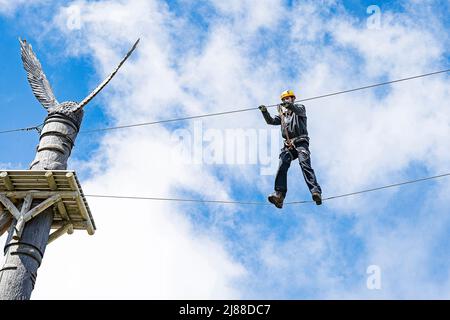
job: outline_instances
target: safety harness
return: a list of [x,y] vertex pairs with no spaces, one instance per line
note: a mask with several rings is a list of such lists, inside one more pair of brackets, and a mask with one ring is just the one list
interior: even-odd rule
[[285,116],[281,105],[278,105],[277,109],[281,120],[281,125],[284,129],[286,138],[284,143],[288,149],[292,149],[296,147],[295,146],[293,142],[290,138],[288,132],[287,127],[285,124]]
[[296,142],[304,141],[308,141],[309,143],[309,139],[308,135],[301,135],[297,137],[293,138],[290,138],[288,133],[287,126],[285,120],[285,115],[280,104],[278,107],[277,107],[281,122],[281,126],[283,127],[285,131],[285,135],[286,139],[285,139],[284,143],[287,149],[287,150],[291,155],[292,157],[291,150],[296,148],[295,145]]

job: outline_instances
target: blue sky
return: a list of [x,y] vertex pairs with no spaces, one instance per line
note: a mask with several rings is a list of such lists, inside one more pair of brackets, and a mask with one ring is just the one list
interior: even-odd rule
[[[311,1],[268,1],[259,6],[251,1],[215,1],[195,2],[181,1],[64,1],[39,1],[0,11],[0,101],[2,116],[0,131],[42,123],[46,113],[33,96],[21,64],[18,37],[26,38],[33,46],[59,101],[83,99],[111,69],[138,36],[142,44],[109,86],[87,106],[82,130],[193,115],[277,103],[279,92],[292,87],[302,98],[448,68],[448,5],[447,1],[342,1],[326,1],[321,5]],[[34,295],[52,299],[52,272],[77,265],[79,272],[67,286],[63,297],[214,298],[311,299],[344,298],[448,298],[450,261],[447,244],[450,238],[448,183],[445,178],[328,202],[319,207],[311,204],[289,206],[280,211],[270,206],[238,206],[89,200],[100,231],[92,239],[78,234],[60,241],[46,253],[49,262],[42,267]],[[306,103],[311,139],[312,162],[326,196],[448,172],[450,155],[444,143],[450,127],[448,74]],[[172,150],[169,136],[180,127],[193,133],[193,121],[95,134],[79,134],[69,165],[81,175],[86,193],[261,201],[272,191],[274,175],[260,175],[261,164],[184,165],[164,160]],[[148,285],[158,283],[151,292],[132,292],[137,280],[131,275],[110,289],[105,279],[93,279],[103,269],[100,260],[122,264],[112,247],[99,260],[94,249],[106,244],[122,248],[117,238],[136,227],[142,244],[146,242],[141,271],[149,273]],[[38,138],[37,132],[0,134],[1,165],[9,168],[26,169],[33,157]],[[268,129],[258,111],[204,120],[204,129]],[[306,200],[310,197],[296,161],[289,171],[287,201]],[[368,265],[378,265],[382,273],[382,290],[369,290],[366,286]],[[366,8],[374,3],[381,9],[381,27],[368,31]],[[59,258],[70,247],[74,252],[72,259],[92,258],[100,264],[92,270],[79,261],[61,262]],[[80,8],[83,20],[79,30],[66,29],[71,8]],[[132,215],[125,223],[119,217],[132,208],[142,223],[138,227]],[[83,277],[95,282],[91,293],[83,292]],[[139,245],[132,252],[143,252]]]

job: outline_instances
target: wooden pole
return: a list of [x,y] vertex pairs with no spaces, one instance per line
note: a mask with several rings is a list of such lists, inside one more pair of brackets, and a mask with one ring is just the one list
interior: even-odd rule
[[[5,261],[3,266],[0,270],[0,300],[29,300],[37,277],[37,271],[41,264],[49,238],[53,217],[53,207],[49,207],[27,222],[19,238],[14,237],[17,219],[11,224],[5,247]],[[30,170],[66,170],[67,162],[82,119],[83,110],[79,109],[75,114],[50,114],[46,120],[41,135],[36,157],[31,166]],[[33,199],[33,208],[50,203],[55,203],[57,199]],[[65,231],[73,226],[67,226],[51,237],[52,241],[61,231]],[[47,174],[50,184],[54,181],[51,174]]]

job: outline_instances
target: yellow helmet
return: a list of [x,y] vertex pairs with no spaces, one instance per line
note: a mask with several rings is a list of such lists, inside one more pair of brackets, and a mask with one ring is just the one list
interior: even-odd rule
[[280,98],[281,100],[287,97],[294,97],[295,100],[296,97],[293,91],[294,90],[285,90],[287,91],[283,91],[281,94]]

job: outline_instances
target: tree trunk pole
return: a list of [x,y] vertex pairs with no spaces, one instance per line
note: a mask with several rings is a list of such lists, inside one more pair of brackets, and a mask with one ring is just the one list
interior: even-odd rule
[[7,241],[5,247],[5,262],[0,272],[0,300],[29,300],[34,287],[37,276],[37,271],[41,264],[47,243],[53,218],[53,210],[50,208],[37,216],[26,224],[21,239],[18,241],[12,239],[13,232],[16,221],[10,227]]
[[[29,300],[37,277],[37,271],[41,264],[48,241],[53,219],[53,208],[52,206],[26,223],[20,240],[13,240],[14,228],[17,222],[15,218],[8,232],[9,232],[4,251],[5,255],[5,261],[3,266],[0,270],[0,300]],[[52,113],[47,117],[40,136],[40,141],[35,159],[30,166],[30,170],[66,170],[67,162],[74,144],[82,119],[83,113],[82,109],[74,113],[65,113],[60,112]],[[32,208],[40,202],[33,201]]]

